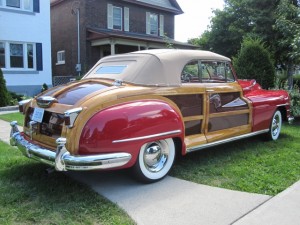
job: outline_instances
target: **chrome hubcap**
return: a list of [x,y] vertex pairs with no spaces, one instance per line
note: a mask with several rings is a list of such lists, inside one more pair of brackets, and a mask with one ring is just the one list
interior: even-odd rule
[[144,164],[147,169],[151,172],[157,172],[161,171],[164,167],[167,161],[169,153],[167,146],[167,144],[162,142],[163,141],[156,141],[158,142],[149,143],[146,147],[144,153],[143,160],[144,158]]
[[273,119],[272,124],[272,135],[275,136],[278,134],[280,127],[280,120],[279,116],[276,115]]

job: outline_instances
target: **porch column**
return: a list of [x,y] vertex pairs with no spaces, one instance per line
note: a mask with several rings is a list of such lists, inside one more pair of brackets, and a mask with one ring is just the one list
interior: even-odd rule
[[113,40],[110,41],[111,51],[111,55],[115,55],[115,41]]

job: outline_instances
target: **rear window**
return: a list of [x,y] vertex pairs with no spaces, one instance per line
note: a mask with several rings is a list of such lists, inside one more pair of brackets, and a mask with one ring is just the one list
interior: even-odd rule
[[127,66],[127,65],[119,65],[114,66],[103,66],[99,67],[95,73],[98,74],[121,74]]

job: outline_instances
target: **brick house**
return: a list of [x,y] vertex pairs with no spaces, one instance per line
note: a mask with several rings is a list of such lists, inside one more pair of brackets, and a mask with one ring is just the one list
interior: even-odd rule
[[[86,72],[101,58],[105,56],[146,49],[161,48],[166,48],[167,44],[171,44],[176,48],[194,48],[194,46],[184,43],[174,41],[174,24],[175,16],[183,13],[176,0],[72,0],[51,0],[52,58],[52,67],[54,76],[64,76],[82,74]],[[77,68],[76,72],[76,64],[80,64]]]

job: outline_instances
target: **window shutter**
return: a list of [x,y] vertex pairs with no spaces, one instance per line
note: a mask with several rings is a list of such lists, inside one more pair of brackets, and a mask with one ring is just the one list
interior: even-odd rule
[[107,9],[107,28],[109,29],[113,29],[113,6],[112,4],[108,4]]
[[124,31],[129,31],[129,8],[125,7],[124,10]]
[[40,2],[39,1],[41,0],[33,0],[33,12],[39,13],[40,11]]
[[42,50],[42,43],[36,43],[36,65],[37,71],[43,71],[43,65]]
[[150,34],[150,12],[146,12],[146,34]]
[[162,15],[160,15],[159,26],[160,32],[160,36],[164,36],[164,16]]

